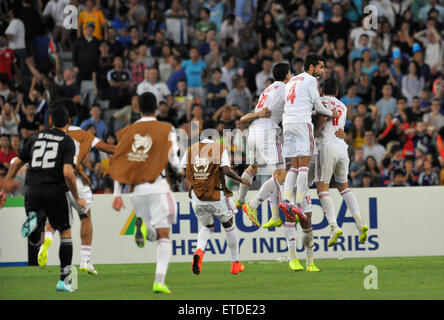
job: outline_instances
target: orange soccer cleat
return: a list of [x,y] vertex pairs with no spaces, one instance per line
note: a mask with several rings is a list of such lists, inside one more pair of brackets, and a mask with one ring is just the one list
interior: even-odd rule
[[201,267],[204,253],[201,249],[197,249],[194,254],[193,257],[192,270],[194,274],[199,275],[201,271]]
[[238,274],[240,272],[244,271],[245,268],[244,267],[240,261],[236,261],[238,262],[232,262],[231,273],[234,274]]

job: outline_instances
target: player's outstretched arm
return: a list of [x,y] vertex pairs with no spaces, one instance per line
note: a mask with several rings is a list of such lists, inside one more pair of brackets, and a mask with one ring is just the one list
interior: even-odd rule
[[111,145],[106,143],[102,141],[100,141],[93,147],[101,151],[105,152],[109,154],[114,154],[116,147],[116,145]]
[[70,164],[64,164],[63,171],[66,183],[68,188],[72,193],[77,203],[80,207],[85,208],[86,206],[86,200],[79,197],[77,189],[76,179],[73,166]]
[[3,186],[1,191],[0,192],[0,208],[2,208],[8,197],[9,193],[11,190],[13,185],[15,185],[15,181],[14,180],[17,174],[21,167],[22,167],[26,164],[19,158],[17,158],[11,165],[3,183]]
[[271,111],[267,108],[266,107],[261,110],[261,111],[253,113],[249,113],[240,118],[240,122],[245,123],[250,123],[256,119],[259,118],[270,118],[271,116]]
[[233,179],[233,180],[246,185],[249,187],[251,187],[251,183],[247,180],[240,177],[234,170],[227,166],[222,166],[223,174]]

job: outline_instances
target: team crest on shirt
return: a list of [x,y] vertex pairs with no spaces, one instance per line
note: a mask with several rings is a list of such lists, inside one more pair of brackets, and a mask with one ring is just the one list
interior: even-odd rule
[[207,179],[209,175],[207,171],[209,167],[210,162],[208,158],[202,157],[197,156],[199,155],[195,155],[193,165],[195,173],[194,174],[194,178],[198,180],[205,179]]
[[138,135],[140,134],[135,134],[134,137],[134,141],[132,144],[132,151],[128,153],[128,160],[130,161],[143,162],[149,157],[148,152],[151,149],[152,145],[152,138],[148,135],[144,136]]

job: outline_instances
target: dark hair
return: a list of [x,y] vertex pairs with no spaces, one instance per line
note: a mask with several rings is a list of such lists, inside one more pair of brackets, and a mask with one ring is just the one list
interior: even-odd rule
[[139,96],[139,103],[140,109],[142,114],[150,114],[154,113],[157,107],[157,104],[156,97],[153,93],[149,92],[146,92]]
[[404,176],[404,172],[403,169],[397,168],[399,169],[395,169],[394,172],[393,176],[395,177],[400,175],[403,176]]
[[286,77],[289,72],[290,68],[290,65],[287,63],[279,63],[274,66],[272,71],[273,73],[273,77],[275,81],[281,81],[285,80]]
[[210,10],[208,8],[204,7],[200,9],[201,13],[203,11],[205,11],[209,17],[210,13]]
[[203,125],[202,129],[204,130],[209,129],[216,129],[217,125],[217,122],[215,120],[211,119],[208,119],[203,121]]
[[228,54],[226,54],[222,57],[222,61],[224,65],[232,58],[232,56]]
[[312,64],[315,68],[320,62],[325,62],[323,58],[317,55],[308,55],[304,63],[304,68],[307,72]]
[[50,113],[52,120],[53,125],[57,128],[62,128],[66,126],[68,122],[69,116],[68,110],[64,104],[57,104],[51,108]]
[[222,72],[221,68],[217,67],[213,69],[212,72],[212,73],[217,72],[222,73]]
[[323,90],[324,94],[329,95],[336,95],[336,94],[338,90],[338,83],[336,79],[332,78],[329,78],[325,80],[323,84]]
[[401,151],[404,149],[399,145],[394,145],[391,149],[391,153],[392,155],[396,153],[397,152]]
[[35,90],[41,94],[43,94],[45,92],[45,88],[44,87],[41,83],[37,83],[34,87],[34,91]]

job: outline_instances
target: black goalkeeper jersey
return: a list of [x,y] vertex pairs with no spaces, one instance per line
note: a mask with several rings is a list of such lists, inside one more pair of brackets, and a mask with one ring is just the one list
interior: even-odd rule
[[64,132],[58,129],[46,129],[35,134],[29,139],[20,153],[19,158],[24,162],[29,164],[26,175],[25,186],[32,186],[44,184],[53,184],[62,186],[67,190],[67,188],[63,171],[64,164],[70,164],[75,168],[75,163],[76,147],[71,137]]

